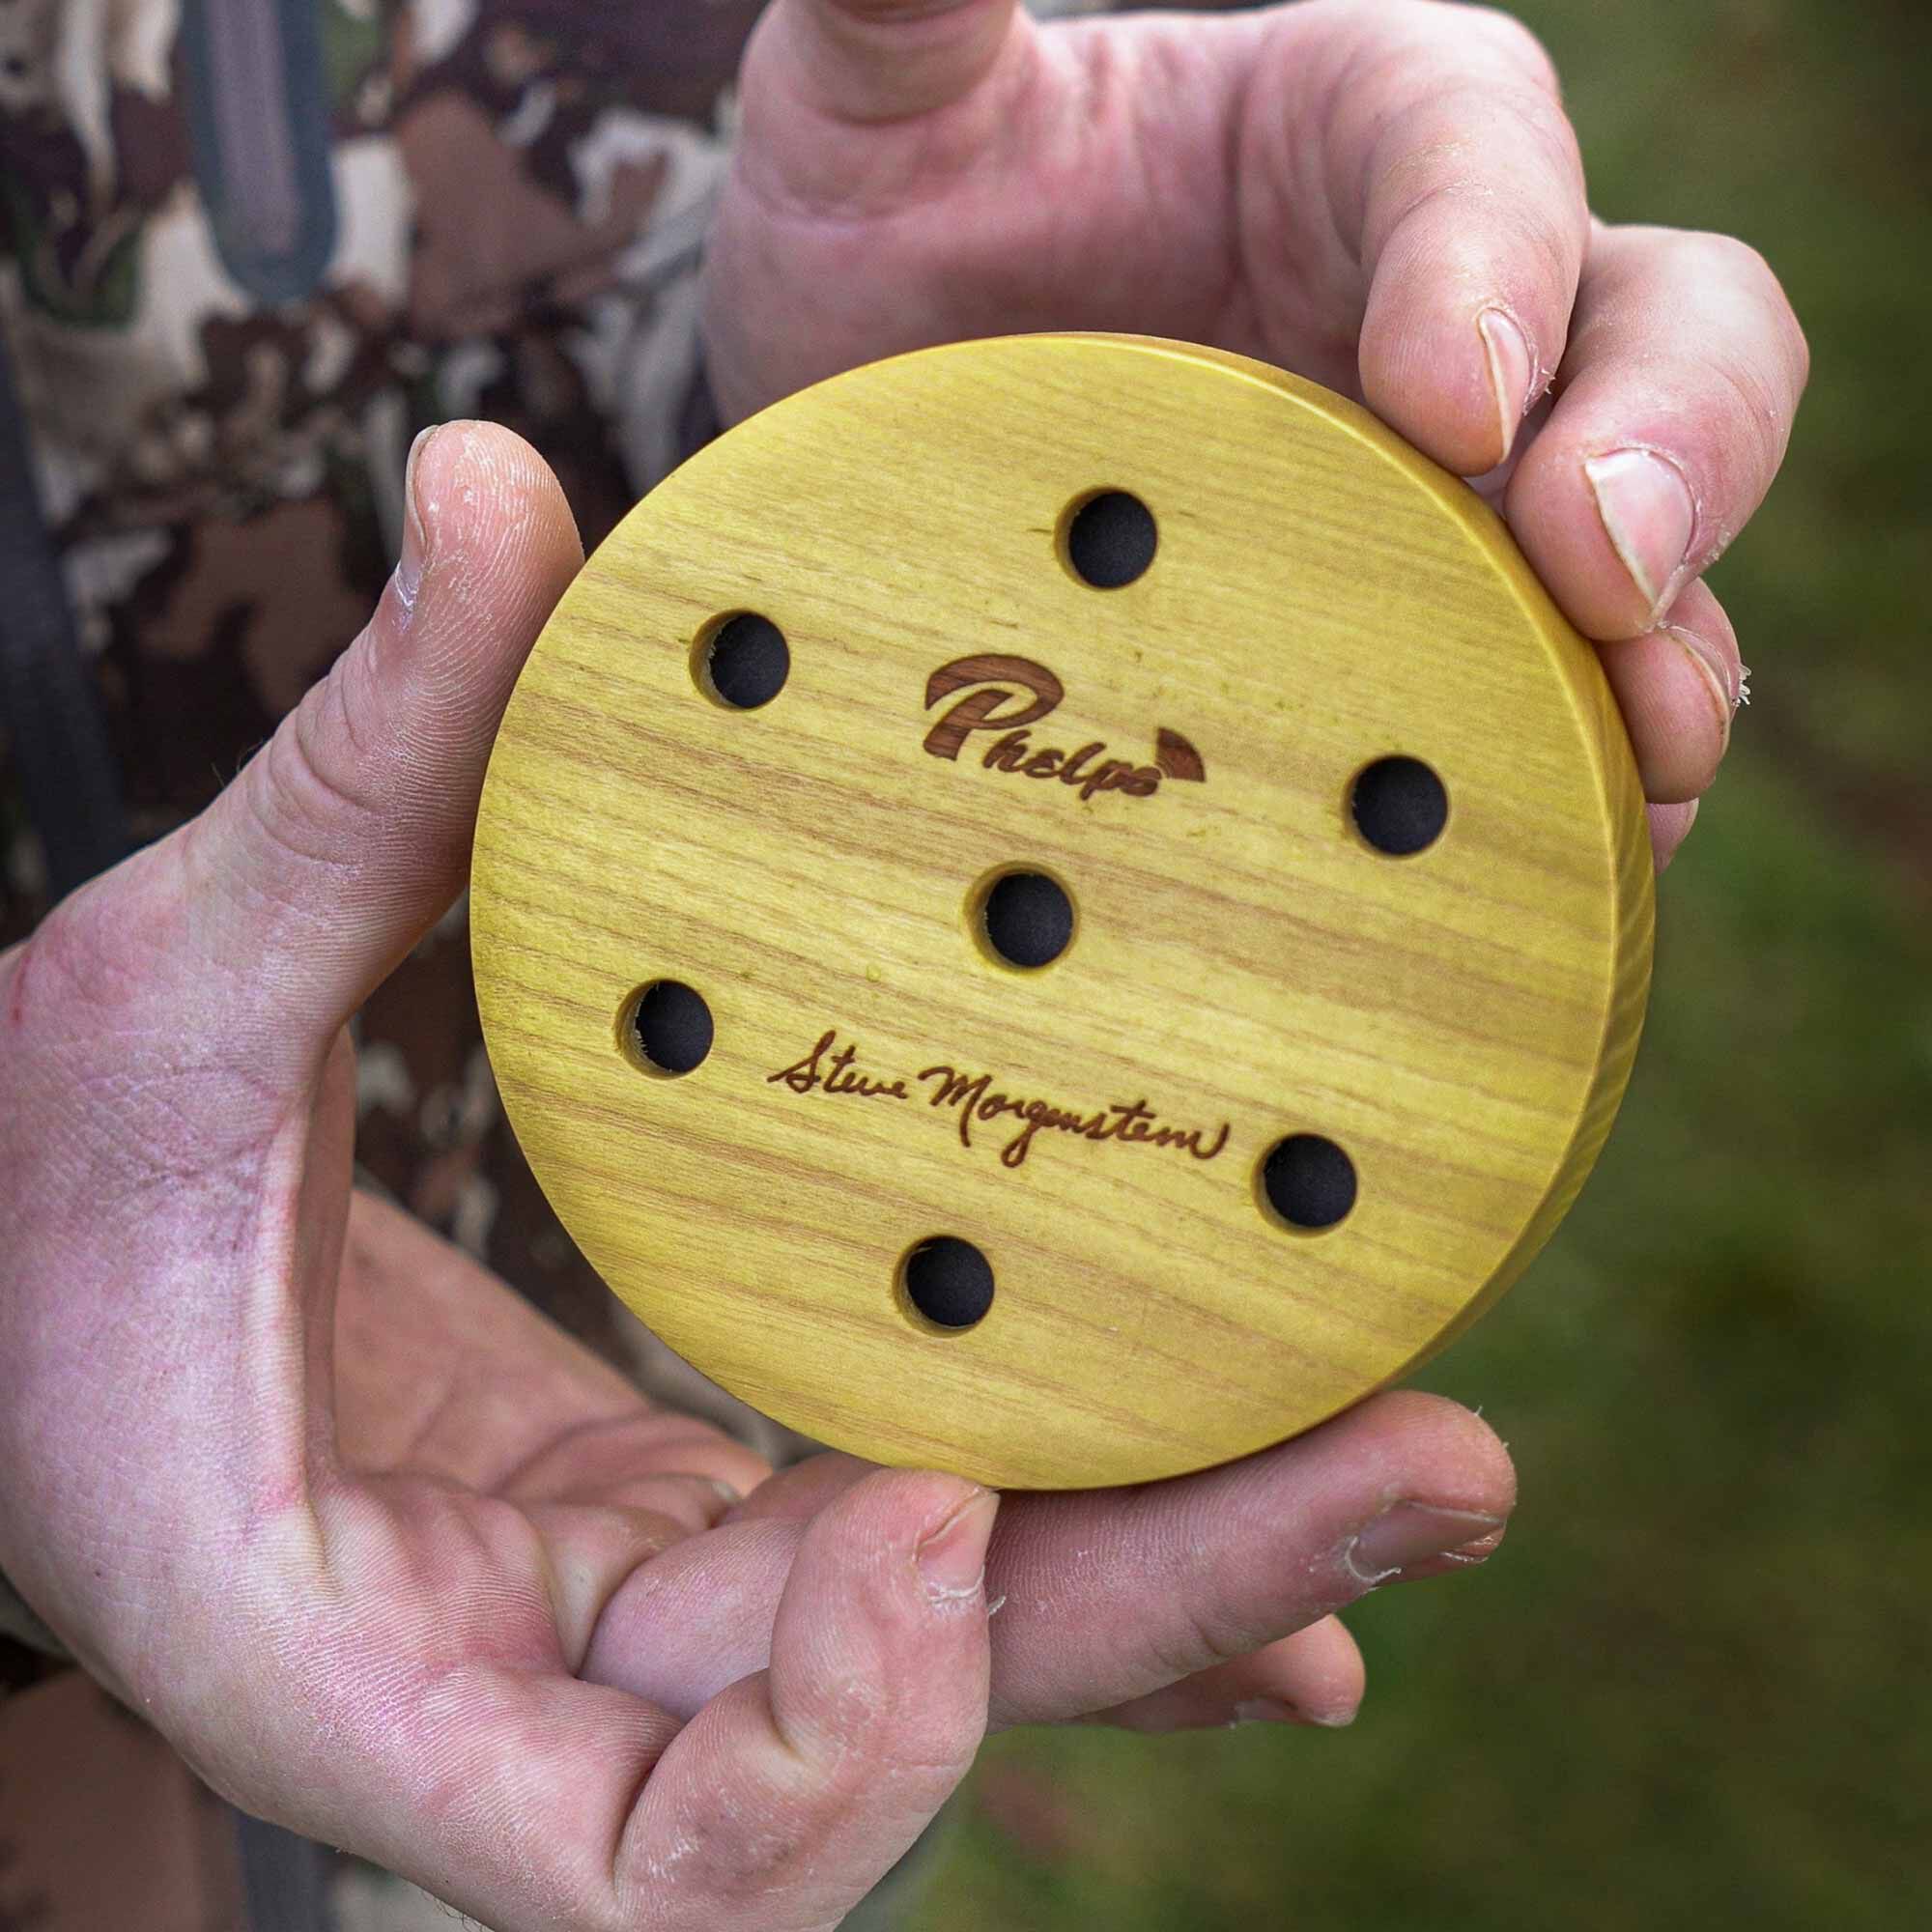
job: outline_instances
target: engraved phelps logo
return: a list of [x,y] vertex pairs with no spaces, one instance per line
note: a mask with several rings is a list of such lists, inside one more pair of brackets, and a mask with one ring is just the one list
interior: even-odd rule
[[1018,1123],[998,1153],[1002,1166],[1017,1170],[1025,1161],[1037,1136],[1043,1133],[1072,1135],[1086,1141],[1176,1150],[1205,1163],[1218,1157],[1228,1143],[1232,1127],[1225,1121],[1213,1133],[1165,1124],[1144,1098],[1089,1109],[1016,1095],[995,1086],[993,1074],[960,1070],[951,1064],[933,1065],[908,1079],[880,1077],[859,1069],[857,1044],[839,1045],[836,1030],[828,1028],[803,1059],[767,1076],[767,1084],[781,1084],[794,1094],[904,1102],[923,1098],[931,1109],[952,1114],[960,1144],[971,1151],[976,1124],[1005,1131],[1008,1122]]
[[1201,783],[1207,778],[1202,757],[1186,737],[1164,727],[1157,730],[1154,762],[1146,765],[1112,755],[1106,743],[1094,740],[1069,750],[1035,743],[1031,730],[1060,706],[1065,693],[1056,673],[1037,662],[1015,656],[979,655],[954,660],[931,673],[924,695],[927,712],[949,698],[954,699],[927,731],[923,748],[933,756],[956,762],[975,733],[998,733],[980,759],[985,769],[1062,784],[1077,790],[1084,801],[1108,790],[1138,798],[1153,796],[1165,779]]

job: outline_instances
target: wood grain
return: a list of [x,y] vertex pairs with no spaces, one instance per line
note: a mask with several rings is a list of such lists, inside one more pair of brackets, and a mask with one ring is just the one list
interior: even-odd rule
[[[617,1293],[694,1364],[779,1420],[867,1457],[1048,1489],[1151,1479],[1229,1459],[1307,1428],[1414,1366],[1497,1296],[1548,1237],[1588,1173],[1622,1097],[1647,994],[1654,899],[1640,794],[1625,732],[1593,653],[1565,624],[1489,509],[1356,407],[1231,355],[1140,338],[1035,335],[929,351],[839,377],[747,421],[665,482],[590,560],[530,658],[497,743],[477,831],[472,916],[479,1006],[510,1120],[559,1216]],[[1077,910],[1071,946],[1037,972],[1002,963],[976,925],[975,894],[1011,867],[1059,879]],[[1392,859],[1363,839],[1350,807],[1355,775],[1393,754],[1423,760],[1448,789],[1448,825],[1426,851]],[[1288,1228],[1266,1205],[1259,1176],[1270,1148],[1304,1132],[1344,1149],[1358,1179],[1353,1210],[1322,1233]],[[1156,519],[1158,553],[1137,582],[1097,591],[1065,561],[1068,513],[1102,489],[1130,492]],[[939,1234],[973,1241],[993,1264],[996,1299],[977,1326],[939,1330],[909,1306],[897,1277],[905,1255]],[[789,678],[774,702],[737,711],[708,688],[703,646],[723,616],[767,616],[789,643]],[[660,979],[695,986],[716,1022],[710,1057],[683,1078],[654,1072],[627,1036],[634,996]]]

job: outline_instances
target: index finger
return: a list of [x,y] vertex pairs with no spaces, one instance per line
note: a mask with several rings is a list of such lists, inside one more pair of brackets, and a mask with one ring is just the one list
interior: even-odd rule
[[1487,1554],[1515,1500],[1514,1473],[1502,1444],[1480,1419],[1450,1402],[1410,1392],[1384,1394],[1281,1446],[1220,1468],[1127,1491],[1009,1496],[989,1563],[988,1587],[1002,1603],[994,1660],[994,1724],[1057,1721],[1139,1698],[1309,1626],[1387,1580],[1441,1571],[1432,1559],[1453,1551]]
[[1580,631],[1599,641],[1637,637],[1656,627],[1756,511],[1782,461],[1809,368],[1804,336],[1774,273],[1754,249],[1720,236],[1647,228],[1603,228],[1593,241],[1555,407],[1519,461],[1504,502],[1508,520],[1533,566]]
[[1364,12],[1353,51],[1332,77],[1326,171],[1330,180],[1359,186],[1339,196],[1334,213],[1345,243],[1354,249],[1368,284],[1358,350],[1363,395],[1374,412],[1444,466],[1463,475],[1479,475],[1505,461],[1521,422],[1561,360],[1589,230],[1582,164],[1550,64],[1533,36],[1509,17],[1483,9],[1417,4]]

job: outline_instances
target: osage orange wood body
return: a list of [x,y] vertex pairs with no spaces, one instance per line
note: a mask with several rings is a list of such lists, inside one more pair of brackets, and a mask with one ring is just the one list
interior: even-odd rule
[[[1591,650],[1566,626],[1487,507],[1350,404],[1261,365],[1184,345],[1111,337],[1024,337],[929,351],[837,378],[741,425],[658,488],[586,565],[528,663],[496,747],[478,830],[472,912],[477,989],[509,1118],[563,1221],[616,1292],[673,1348],[759,1408],[855,1453],[1010,1485],[1059,1488],[1154,1478],[1227,1459],[1306,1428],[1412,1367],[1499,1294],[1548,1237],[1587,1175],[1622,1096],[1648,986],[1653,894],[1641,799],[1624,728]],[[1066,950],[1036,971],[1002,961],[980,923],[987,884],[1012,870],[1057,880],[1076,917]],[[1356,781],[1391,758],[1439,781],[1447,820],[1423,849],[1393,857],[1363,836]],[[937,1236],[970,1242],[992,1267],[993,1303],[973,1326],[939,1328],[909,1300],[902,1264]],[[1158,541],[1133,582],[1098,589],[1069,560],[1071,519],[1100,492],[1146,506]],[[1286,1223],[1264,1183],[1270,1152],[1290,1138],[1340,1151],[1353,1205],[1320,1230]],[[639,992],[664,980],[693,989],[715,1029],[708,1056],[680,1077],[651,1066],[632,1027]],[[710,649],[739,612],[769,620],[789,655],[782,690],[755,709],[724,703]]]

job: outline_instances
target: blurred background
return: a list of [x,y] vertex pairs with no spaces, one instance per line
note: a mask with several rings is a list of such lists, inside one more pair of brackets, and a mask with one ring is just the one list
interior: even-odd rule
[[[1666,1932],[1738,1921],[1766,1932],[1932,1927],[1932,786],[1927,754],[1932,637],[1921,601],[1932,547],[1924,301],[1932,293],[1932,16],[1899,0],[1523,0],[1513,8],[1557,58],[1603,215],[1734,232],[1758,246],[1788,284],[1816,365],[1788,468],[1766,509],[1714,574],[1754,672],[1724,776],[1662,890],[1656,987],[1646,1040],[1622,1121],[1577,1210],[1516,1293],[1425,1379],[1492,1418],[1518,1457],[1523,1496],[1504,1551],[1474,1576],[1390,1592],[1351,1613],[1372,1688],[1357,1724],[1338,1734],[1266,1726],[1157,1740],[1078,1729],[1000,1738],[882,1916],[911,1932],[1469,1931],[1561,1925],[1573,1932]],[[198,1796],[163,1747],[87,1693],[56,1707],[18,1761],[71,1779],[116,1833],[118,1858],[151,1902],[233,1861],[232,1822]],[[334,1889],[340,1932],[434,1932],[454,1915],[361,1868]],[[30,1847],[0,1811],[0,1932],[66,1927],[46,1898],[7,1880]]]
[[1520,1462],[1523,1497],[1504,1551],[1481,1574],[1374,1598],[1350,1619],[1368,1657],[1371,1692],[1354,1728],[1336,1734],[1267,1727],[1160,1740],[1091,1732],[1016,1734],[992,1745],[908,1923],[929,1932],[1030,1928],[1472,1928],[1887,1927],[1932,1924],[1932,633],[1924,603],[1932,548],[1926,302],[1932,295],[1932,28],[1905,0],[1525,0],[1512,7],[1557,57],[1602,215],[1729,231],[1759,246],[1785,280],[1813,346],[1814,376],[1785,476],[1715,576],[1755,675],[1724,776],[1662,888],[1656,994],[1631,1096],[1597,1175],[1562,1234],[1506,1302],[1424,1378],[1491,1417]]

